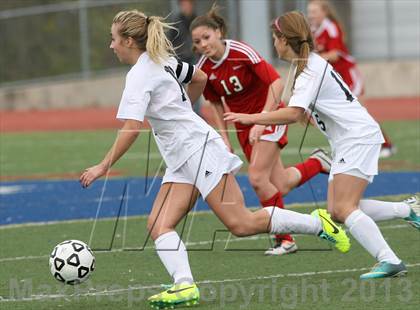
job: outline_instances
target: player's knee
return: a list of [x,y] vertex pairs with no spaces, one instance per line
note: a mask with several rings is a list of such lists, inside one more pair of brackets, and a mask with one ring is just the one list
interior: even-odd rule
[[254,170],[256,169],[250,169],[249,172],[249,181],[253,188],[255,189],[262,188],[266,182],[267,183],[269,181],[267,177],[262,173],[259,171]]
[[334,207],[329,210],[329,214],[330,213],[333,220],[342,223],[344,223],[349,213],[349,210],[353,209],[351,205],[341,204],[335,204]]
[[292,188],[291,184],[290,184],[283,182],[281,185],[280,183],[277,189],[282,195],[282,196],[286,196],[291,190]]

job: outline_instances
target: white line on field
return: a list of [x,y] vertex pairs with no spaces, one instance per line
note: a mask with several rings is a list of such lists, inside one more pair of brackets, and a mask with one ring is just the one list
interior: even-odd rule
[[[299,273],[278,274],[263,276],[258,276],[245,278],[210,280],[197,281],[196,284],[215,284],[220,283],[243,282],[281,278],[290,278],[311,277],[321,275],[343,273],[349,273],[366,271],[371,269],[371,267],[364,267],[360,268],[344,269],[333,270],[315,271]],[[16,299],[0,297],[0,302],[13,302],[30,301],[50,299],[79,297],[102,296],[113,295],[135,290],[142,290],[162,287],[159,283],[155,285],[143,286],[131,286],[127,288],[108,290],[106,289],[102,291],[94,292],[90,292],[79,294],[72,294],[68,295],[64,294],[42,295],[32,295],[28,297]],[[405,264],[409,268],[419,267],[420,263]]]
[[[261,235],[250,236],[252,237],[235,238],[233,239],[229,237],[226,239],[222,239],[208,240],[193,242],[187,242],[185,246],[189,246],[208,245],[213,243],[218,243],[237,242],[258,240],[263,239],[267,239],[267,234],[259,234]],[[50,255],[42,255],[40,256],[26,256],[14,257],[0,258],[0,263],[7,262],[11,262],[23,260],[32,260],[48,258]],[[407,224],[401,224],[397,225],[393,225],[383,226],[379,228],[382,230],[399,229],[412,228]],[[96,252],[95,255],[101,254],[105,254],[119,252],[124,252],[124,249],[114,249],[110,251],[106,251]],[[154,249],[154,246],[146,246],[144,250]],[[312,236],[310,235],[299,235],[300,237],[307,236]]]

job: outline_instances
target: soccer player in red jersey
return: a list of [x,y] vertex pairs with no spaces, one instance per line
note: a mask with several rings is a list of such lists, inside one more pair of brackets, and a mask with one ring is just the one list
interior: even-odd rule
[[[215,6],[206,14],[198,17],[192,22],[190,27],[192,34],[194,50],[202,55],[197,65],[209,77],[203,94],[206,100],[210,101],[215,111],[216,124],[227,146],[232,150],[227,131],[227,126],[223,120],[224,102],[232,112],[249,113],[269,112],[284,107],[284,103],[280,102],[280,95],[283,90],[283,85],[276,70],[259,55],[253,48],[246,44],[238,41],[225,39],[226,31],[226,25],[224,20],[217,12],[218,8]],[[278,126],[244,125],[235,122],[238,140],[247,159],[250,163],[248,172],[250,182],[258,196],[262,206],[276,206],[280,208],[284,208],[282,197],[294,188],[304,183],[320,172],[328,173],[330,168],[330,160],[327,154],[321,149],[315,150],[307,160],[292,167],[285,168],[280,157],[280,152],[287,144],[287,125]],[[297,247],[291,235],[276,235],[274,247],[266,251],[265,255],[281,255],[296,252]]]
[[[364,92],[363,81],[360,73],[357,67],[355,59],[351,56],[345,43],[345,36],[342,26],[332,5],[326,0],[310,0],[307,8],[308,18],[314,38],[316,50],[319,55],[330,62],[334,69],[339,73],[354,95],[360,99]],[[382,145],[380,157],[389,157],[395,153],[396,149],[392,144],[389,138],[382,130],[385,141]]]

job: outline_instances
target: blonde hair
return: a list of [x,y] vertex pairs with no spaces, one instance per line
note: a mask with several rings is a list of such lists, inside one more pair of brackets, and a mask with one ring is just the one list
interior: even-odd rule
[[309,0],[308,4],[314,3],[319,5],[324,13],[325,13],[326,17],[336,23],[340,29],[343,35],[343,41],[345,41],[346,37],[345,30],[342,23],[341,22],[338,17],[338,15],[335,8],[332,3],[327,0]]
[[175,55],[174,48],[170,40],[166,37],[165,31],[169,29],[176,29],[170,24],[164,22],[164,18],[157,16],[151,16],[147,17],[144,13],[137,10],[133,10],[129,11],[122,11],[116,14],[112,23],[118,25],[118,32],[121,36],[126,38],[130,37],[134,39],[139,49],[147,51],[150,57],[155,63],[159,63],[163,60]]
[[274,20],[271,25],[272,31],[278,38],[283,37],[287,40],[287,42],[292,49],[299,57],[297,64],[297,68],[294,80],[295,81],[305,68],[307,64],[310,52],[314,50],[314,44],[313,39],[309,25],[302,13],[297,11],[292,11],[282,15]]

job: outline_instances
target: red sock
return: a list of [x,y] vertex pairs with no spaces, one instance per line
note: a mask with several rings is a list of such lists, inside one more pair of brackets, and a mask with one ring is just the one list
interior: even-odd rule
[[[284,202],[283,204],[282,193],[278,192],[270,198],[266,200],[262,201],[260,199],[260,203],[261,203],[263,207],[275,206],[282,209],[284,208]],[[275,236],[277,244],[281,244],[282,241],[285,240],[292,242],[294,242],[294,241],[293,237],[289,234],[276,234]]]
[[322,171],[322,166],[318,159],[312,158],[308,158],[305,162],[301,163],[298,164],[294,166],[297,170],[298,169],[301,175],[301,179],[298,185],[299,186],[303,184],[316,175]]

